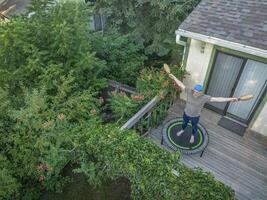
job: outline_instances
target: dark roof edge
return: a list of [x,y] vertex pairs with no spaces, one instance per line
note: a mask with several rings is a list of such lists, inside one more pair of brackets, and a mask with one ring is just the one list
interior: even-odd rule
[[265,58],[267,58],[267,50],[257,48],[250,46],[225,40],[214,37],[209,36],[198,33],[196,33],[188,31],[181,29],[179,29],[175,31],[176,35],[178,35],[191,38],[205,42],[220,46],[228,48],[239,51],[250,54]]

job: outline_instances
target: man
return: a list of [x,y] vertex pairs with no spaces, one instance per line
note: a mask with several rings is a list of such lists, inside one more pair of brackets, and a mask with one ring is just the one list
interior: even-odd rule
[[194,137],[197,132],[197,127],[202,109],[203,108],[205,103],[208,102],[234,102],[238,101],[238,98],[232,98],[216,97],[212,97],[208,95],[203,94],[203,88],[201,85],[197,85],[192,89],[184,87],[186,86],[172,74],[169,74],[169,77],[174,80],[177,85],[183,90],[186,92],[187,96],[186,106],[183,114],[183,118],[184,122],[182,126],[182,131],[181,129],[178,133],[177,131],[177,136],[179,136],[183,134],[185,129],[187,126],[189,121],[191,121],[192,127],[192,134],[190,140],[190,144],[194,143]]

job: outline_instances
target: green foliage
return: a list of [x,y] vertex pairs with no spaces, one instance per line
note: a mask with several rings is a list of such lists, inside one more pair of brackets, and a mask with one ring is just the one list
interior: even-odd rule
[[[164,70],[160,70],[153,68],[149,69],[143,69],[137,79],[136,83],[136,87],[138,94],[136,95],[127,96],[125,93],[119,93],[113,92],[110,97],[109,105],[118,123],[120,124],[126,121],[136,113],[140,109],[153,98],[157,95],[162,99],[171,97],[166,97],[162,92],[163,90],[165,94],[171,95],[175,93],[175,88],[172,83],[172,82]],[[172,72],[178,79],[182,80],[185,74],[185,70],[183,68],[176,66],[171,66]],[[159,109],[159,113],[163,116],[157,120],[159,120],[166,115],[162,111],[161,113],[162,108],[161,106],[166,103],[164,101],[160,101],[155,109]]]
[[[0,69],[1,73],[0,86],[0,152],[7,160],[8,166],[0,166],[1,176],[1,186],[5,183],[4,192],[0,191],[1,197],[9,199],[32,199],[37,197],[42,189],[52,189],[60,191],[67,179],[62,177],[61,173],[66,164],[73,158],[73,150],[78,144],[73,144],[70,138],[73,128],[90,120],[99,110],[99,102],[97,98],[99,90],[105,86],[104,80],[100,75],[105,68],[105,62],[97,58],[92,50],[90,40],[89,19],[88,10],[84,4],[70,2],[59,4],[50,5],[52,1],[37,1],[33,0],[31,10],[37,12],[30,18],[22,16],[14,18],[9,22],[0,25]],[[46,166],[45,169],[39,169],[38,166]]]
[[116,92],[112,92],[109,101],[109,105],[112,110],[112,112],[117,120],[117,123],[120,124],[124,123],[127,120],[135,114],[148,100],[142,95],[131,95],[130,97],[126,95],[126,94],[122,92],[118,93]]
[[[162,68],[161,70],[153,68],[149,68],[151,69],[143,69],[141,72],[139,77],[138,77],[136,85],[138,92],[140,92],[151,98],[152,98],[157,95],[163,90],[167,93],[174,91],[175,89],[173,86],[172,82],[164,70]],[[171,68],[172,72],[179,80],[183,80],[185,73],[186,73],[185,69],[182,68],[175,65],[174,64]]]
[[96,56],[106,61],[107,65],[107,69],[103,72],[103,76],[113,80],[134,86],[136,81],[136,77],[137,77],[144,64],[145,57],[141,51],[141,46],[137,45],[130,41],[128,36],[124,35],[121,35],[117,33],[107,34],[103,35],[95,34],[95,36],[92,43],[93,47],[96,52]]
[[[98,99],[92,96],[91,91],[85,91],[81,94],[80,92],[64,98],[64,102],[60,101],[64,92],[59,92],[52,100],[45,94],[45,90],[35,90],[32,92],[26,92],[25,100],[25,105],[18,110],[13,110],[9,117],[14,123],[7,133],[1,132],[0,138],[2,144],[0,151],[9,158],[10,163],[9,168],[16,170],[12,170],[14,177],[24,186],[20,188],[20,195],[22,199],[30,198],[23,195],[30,195],[30,188],[35,186],[35,191],[38,191],[38,187],[60,191],[62,186],[68,179],[62,177],[61,173],[66,164],[72,160],[75,150],[80,144],[73,141],[75,127],[79,127],[84,123],[91,123],[88,121],[94,117],[97,112],[99,106]],[[42,164],[47,168],[40,170],[37,166]],[[28,185],[22,184],[26,181]]]
[[[143,0],[132,1],[130,0],[98,0],[95,4],[95,10],[106,15],[109,28],[116,28],[120,33],[129,34],[130,38],[137,43],[143,46],[146,54],[150,57],[149,61],[153,61],[150,59],[156,59],[159,57],[160,60],[169,60],[172,55],[172,51],[177,51],[178,46],[175,42],[175,31],[179,25],[189,14],[198,3],[201,0],[175,0],[171,1],[167,0],[149,0],[151,1]],[[178,56],[177,54],[170,59],[178,64],[176,57]]]
[[18,195],[18,191],[19,185],[15,178],[12,175],[12,170],[9,170],[10,164],[6,158],[0,154],[0,199],[4,199],[2,200],[16,198]]
[[[37,199],[42,189],[60,191],[65,184],[70,181],[68,177],[63,177],[62,170],[68,163],[75,163],[81,166],[77,171],[84,173],[90,182],[96,185],[109,178],[127,177],[132,183],[132,195],[134,199],[205,199],[232,199],[232,190],[215,181],[213,177],[200,171],[194,172],[177,163],[178,154],[171,154],[157,147],[150,142],[138,137],[136,133],[128,131],[122,132],[118,126],[102,126],[99,113],[101,101],[97,98],[101,88],[105,86],[103,75],[133,83],[137,72],[143,64],[144,58],[140,52],[140,47],[133,44],[127,37],[115,35],[104,37],[102,41],[90,32],[88,21],[92,10],[83,3],[71,2],[57,3],[51,0],[33,0],[29,10],[36,13],[30,18],[25,16],[15,17],[9,22],[0,25],[0,92],[0,198],[5,200],[18,199],[24,200]],[[160,77],[155,82],[142,72],[143,79],[138,81],[138,90],[143,92],[144,100],[139,102],[140,97],[131,97],[121,96],[113,102],[115,106],[120,105],[114,112],[123,119],[127,119],[125,113],[134,110],[159,91],[161,86],[165,87],[166,77]],[[181,176],[178,180],[170,172],[173,168],[179,170]],[[151,70],[153,79],[159,76],[166,76],[159,72]],[[101,48],[105,49],[102,55]],[[148,89],[147,84],[151,85]]]
[[[7,91],[3,90],[5,89],[0,88],[0,130],[4,130],[8,125],[8,119],[9,121],[8,115],[10,111],[9,108],[10,110],[10,102]],[[1,140],[0,142],[1,144]]]
[[[123,176],[128,178],[131,183],[131,195],[133,199],[166,199],[170,200],[175,199],[193,199],[208,200],[206,199],[219,200],[234,199],[232,190],[221,183],[215,180],[213,176],[200,170],[192,170],[178,163],[179,153],[171,153],[159,148],[151,142],[139,137],[134,131],[122,131],[116,126],[112,125],[104,126],[96,124],[90,124],[89,127],[83,129],[84,134],[88,136],[86,142],[86,152],[80,156],[81,167],[75,171],[85,173],[88,179],[91,184],[101,184],[101,182],[109,178],[116,179]],[[177,177],[172,174],[172,169],[176,169],[181,176]]]
[[[75,80],[78,89],[83,89],[94,88],[96,92],[103,87],[103,81],[100,77],[101,72],[105,69],[105,62],[96,57],[90,42],[91,38],[89,23],[90,19],[90,10],[82,3],[69,2],[57,4],[53,6],[46,5],[47,1],[33,1],[32,9],[36,9],[36,14],[29,18],[23,17],[18,17],[0,26],[0,44],[2,44],[0,51],[0,67],[1,73],[8,75],[0,81],[2,85],[8,85],[14,96],[21,93],[23,87],[32,88],[45,84],[52,93],[62,76],[67,76],[71,73]],[[33,6],[38,5],[38,7]]]

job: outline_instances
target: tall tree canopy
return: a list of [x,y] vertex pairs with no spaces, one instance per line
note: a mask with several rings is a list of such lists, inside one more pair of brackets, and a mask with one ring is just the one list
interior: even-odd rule
[[[130,38],[145,48],[145,54],[151,56],[157,56],[162,57],[167,55],[172,56],[171,53],[176,50],[177,52],[178,45],[175,44],[175,31],[179,25],[189,14],[198,3],[201,0],[148,0],[96,0],[94,4],[95,6],[95,10],[107,16],[107,23],[109,28],[117,28],[121,34],[129,34]],[[174,56],[173,54],[173,58],[178,56],[176,51]]]

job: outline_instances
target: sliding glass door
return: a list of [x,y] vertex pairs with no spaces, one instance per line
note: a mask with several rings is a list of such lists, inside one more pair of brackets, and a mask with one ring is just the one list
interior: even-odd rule
[[238,97],[247,94],[251,94],[255,97],[252,100],[235,103],[230,104],[227,110],[227,115],[231,116],[236,117],[242,121],[246,122],[250,117],[259,100],[259,99],[263,94],[266,88],[267,80],[267,64],[265,64],[258,62],[250,60],[248,60],[245,66],[242,74],[239,80],[233,96]]
[[221,114],[226,115],[237,120],[246,124],[250,121],[251,117],[257,106],[261,98],[264,94],[266,90],[267,84],[267,64],[261,63],[256,61],[230,55],[221,52],[217,52],[216,58],[210,78],[207,90],[207,94],[212,96],[223,97],[239,97],[243,95],[251,94],[255,97],[252,100],[248,101],[233,103],[211,103],[207,106]]
[[[216,56],[216,60],[213,67],[212,74],[211,79],[210,77],[209,85],[207,90],[207,94],[217,97],[230,97],[241,69],[243,63],[243,59],[229,55],[228,55],[218,52]],[[223,114],[225,109],[227,105],[226,103],[210,103],[209,106],[213,109],[222,114]]]

